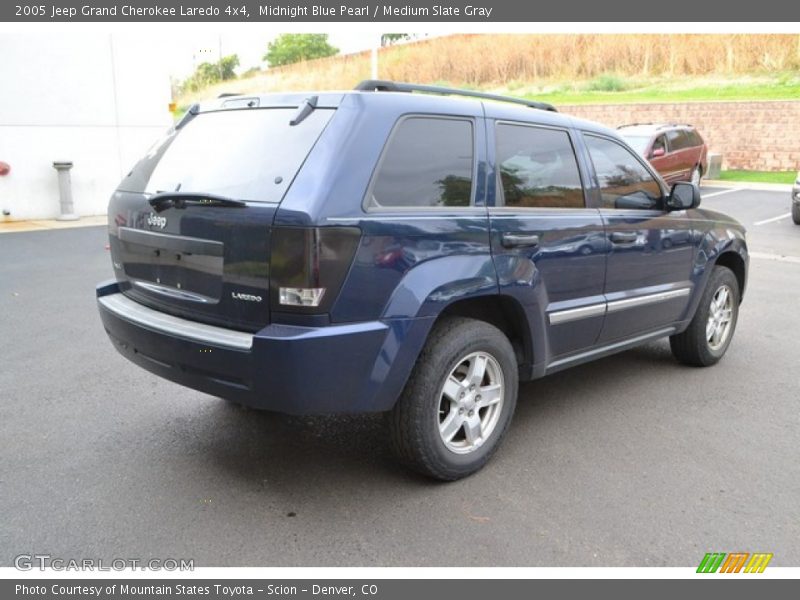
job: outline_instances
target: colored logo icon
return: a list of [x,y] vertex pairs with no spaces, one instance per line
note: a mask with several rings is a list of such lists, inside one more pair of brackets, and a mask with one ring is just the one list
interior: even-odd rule
[[706,553],[696,571],[698,573],[763,573],[773,556],[773,553],[740,553]]

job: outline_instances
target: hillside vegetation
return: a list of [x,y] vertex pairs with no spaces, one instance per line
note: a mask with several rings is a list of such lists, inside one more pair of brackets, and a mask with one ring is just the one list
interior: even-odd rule
[[[594,34],[480,35],[476,34],[441,37],[414,43],[383,48],[379,52],[379,77],[383,79],[443,84],[542,98],[557,103],[675,100],[746,99],[800,99],[800,35],[754,34],[693,34],[679,35],[625,34]],[[358,81],[370,78],[370,54],[364,53],[326,58],[275,68],[184,95],[177,101],[182,105],[228,92],[246,93],[319,89],[351,89]]]

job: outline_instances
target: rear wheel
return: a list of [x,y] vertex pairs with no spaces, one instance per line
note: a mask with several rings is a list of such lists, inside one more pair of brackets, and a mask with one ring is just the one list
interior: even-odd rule
[[800,225],[800,204],[796,203],[793,202],[792,207],[792,218],[794,223],[798,225]]
[[694,366],[710,366],[719,361],[725,353],[732,339],[737,322],[740,296],[738,281],[732,271],[726,267],[716,266],[713,270],[695,315],[686,331],[670,337],[670,345],[674,356],[682,363]]
[[507,429],[515,408],[518,388],[517,362],[513,349],[507,338],[499,329],[485,322],[459,317],[450,317],[437,324],[431,333],[400,399],[388,417],[393,450],[402,461],[418,472],[442,480],[455,480],[474,473],[486,463],[497,448]]

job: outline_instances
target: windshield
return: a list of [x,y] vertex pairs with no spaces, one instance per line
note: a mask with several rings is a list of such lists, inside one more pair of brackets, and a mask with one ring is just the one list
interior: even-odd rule
[[623,138],[639,155],[645,156],[650,140],[650,136],[631,136],[623,134]]
[[[131,174],[134,181],[139,180],[141,189],[133,190],[153,194],[172,191],[208,193],[248,201],[279,202],[288,188],[334,111],[327,109],[317,109],[297,125],[290,127],[289,123],[297,108],[270,108],[272,109],[226,110],[199,114],[185,125],[171,140],[155,150],[157,162],[143,160]],[[125,180],[120,187],[127,190]]]

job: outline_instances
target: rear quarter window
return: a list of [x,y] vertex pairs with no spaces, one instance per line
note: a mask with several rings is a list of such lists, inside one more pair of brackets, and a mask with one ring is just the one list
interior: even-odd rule
[[474,143],[473,121],[467,119],[419,116],[403,118],[395,127],[382,154],[365,202],[367,208],[408,207],[466,207],[471,205],[473,183]]
[[694,147],[702,145],[704,143],[702,138],[696,130],[688,130],[687,134],[689,138],[690,145]]

